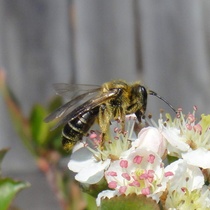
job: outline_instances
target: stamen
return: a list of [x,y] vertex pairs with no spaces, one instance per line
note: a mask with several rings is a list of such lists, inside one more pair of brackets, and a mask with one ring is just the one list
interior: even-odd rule
[[108,187],[112,189],[115,189],[117,186],[117,182],[116,181],[112,181],[108,183]]
[[173,172],[169,171],[165,173],[164,176],[166,177],[173,176],[175,174]]
[[194,111],[198,111],[196,110],[198,109],[196,105],[194,105],[193,108]]
[[154,155],[150,154],[148,158],[148,163],[149,161],[152,165],[154,163],[155,157]]
[[143,188],[141,191],[143,195],[149,195],[150,194],[150,190],[148,186],[147,188]]
[[117,173],[114,171],[110,171],[106,173],[108,174],[106,175],[111,176],[117,176]]
[[90,133],[89,138],[92,139],[96,138],[97,136],[98,135],[94,132],[95,133]]
[[122,173],[122,177],[129,181],[130,181],[131,178],[129,174],[127,173]]
[[143,158],[143,156],[136,155],[133,160],[133,163],[140,164],[142,162]]
[[125,193],[127,189],[127,187],[125,186],[121,186],[119,189],[119,193],[121,194],[125,194]]
[[120,166],[123,168],[127,168],[128,166],[128,161],[126,160],[121,160],[120,162]]
[[128,185],[131,186],[136,187],[140,187],[140,183],[139,182],[135,180],[135,181],[132,182]]

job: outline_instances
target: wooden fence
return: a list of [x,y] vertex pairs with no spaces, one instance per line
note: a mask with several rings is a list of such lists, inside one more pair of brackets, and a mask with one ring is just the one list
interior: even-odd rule
[[[210,1],[206,0],[128,0],[47,0],[43,1],[23,0],[1,0],[0,5],[0,66],[6,70],[7,78],[9,85],[21,103],[23,110],[27,114],[34,103],[38,102],[44,104],[54,94],[51,84],[57,82],[64,82],[97,84],[114,79],[120,78],[129,81],[141,80],[150,88],[166,98],[176,107],[182,106],[186,113],[191,111],[193,105],[197,105],[200,113],[209,113],[210,95],[209,81],[210,77],[209,63],[210,47]],[[11,172],[18,171],[26,172],[35,169],[34,164],[20,144],[17,136],[11,125],[3,100],[0,100],[0,131],[1,135],[0,142],[1,147],[8,146],[12,147],[5,166],[6,170]],[[160,108],[169,109],[156,99],[149,99],[148,111],[158,113]],[[35,202],[30,209],[38,209]],[[54,209],[50,205],[44,208]]]

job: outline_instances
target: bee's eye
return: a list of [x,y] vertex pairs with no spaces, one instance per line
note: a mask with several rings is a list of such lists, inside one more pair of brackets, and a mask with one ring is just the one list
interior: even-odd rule
[[145,87],[143,86],[139,86],[139,93],[142,94],[143,98],[147,98],[147,91]]

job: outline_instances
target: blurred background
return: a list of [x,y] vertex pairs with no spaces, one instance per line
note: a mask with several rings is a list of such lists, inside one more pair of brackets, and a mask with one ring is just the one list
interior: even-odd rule
[[[9,0],[0,0],[0,67],[5,69],[8,84],[20,102],[23,112],[27,115],[35,102],[44,105],[55,94],[51,85],[58,82],[90,84],[99,84],[114,79],[124,79],[129,82],[140,80],[144,84],[164,97],[175,107],[182,107],[185,113],[191,112],[193,105],[198,105],[198,113],[210,113],[210,87],[209,83],[210,77],[210,0],[204,0],[105,0]],[[15,202],[20,208],[33,210],[42,209],[60,209],[42,174],[38,171],[34,161],[22,145],[11,123],[4,100],[0,97],[0,148],[5,147],[11,148],[3,163],[3,170],[9,175],[28,181],[32,184],[31,188],[20,193]],[[161,108],[168,112],[172,112],[165,104],[155,97],[150,97],[148,101],[148,112],[158,116]]]

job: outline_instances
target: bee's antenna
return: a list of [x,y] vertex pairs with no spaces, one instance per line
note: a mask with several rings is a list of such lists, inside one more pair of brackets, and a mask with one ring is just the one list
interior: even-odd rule
[[149,90],[149,95],[154,95],[155,96],[166,103],[175,113],[177,113],[176,109],[167,101],[162,97],[155,92],[151,90]]

